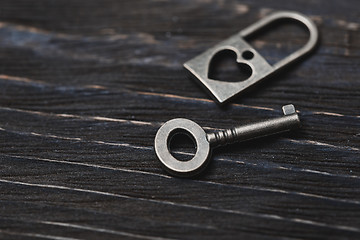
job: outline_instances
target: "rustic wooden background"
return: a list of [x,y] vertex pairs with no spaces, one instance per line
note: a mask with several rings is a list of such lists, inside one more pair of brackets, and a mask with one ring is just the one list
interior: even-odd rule
[[[259,1],[186,0],[178,1],[132,1],[0,0],[0,164],[0,239],[158,239],[216,239],[220,238],[267,239],[360,239],[360,233],[360,7],[358,1],[301,0]],[[215,104],[201,88],[189,78],[181,64],[275,10],[295,10],[305,14],[315,21],[321,34],[321,42],[314,54],[222,108]],[[162,170],[153,150],[153,141],[156,131],[163,122],[176,117],[191,118],[204,127],[223,128],[281,115],[281,106],[292,102],[300,112],[304,127],[297,131],[215,150],[212,162],[204,175],[194,179],[175,179]],[[285,24],[276,27],[250,41],[271,63],[303,45],[308,35],[296,25]],[[219,74],[231,73],[235,69],[219,64]]]

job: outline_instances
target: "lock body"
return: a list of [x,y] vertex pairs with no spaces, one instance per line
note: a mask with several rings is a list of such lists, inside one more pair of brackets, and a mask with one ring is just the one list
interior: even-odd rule
[[[184,67],[191,73],[193,77],[199,81],[218,103],[222,104],[228,101],[242,92],[246,89],[265,79],[278,70],[300,58],[308,53],[315,48],[318,38],[318,32],[314,23],[307,17],[299,13],[285,11],[287,12],[278,12],[270,15],[251,25],[237,34],[232,36],[185,63]],[[308,42],[302,48],[291,54],[274,65],[270,65],[255,49],[244,40],[247,37],[258,32],[273,22],[284,19],[295,20],[305,25],[309,31],[310,35]],[[236,62],[248,65],[252,71],[251,75],[248,79],[238,82],[226,82],[209,78],[209,69],[211,61],[216,54],[225,50],[229,50],[235,52],[237,57]]]

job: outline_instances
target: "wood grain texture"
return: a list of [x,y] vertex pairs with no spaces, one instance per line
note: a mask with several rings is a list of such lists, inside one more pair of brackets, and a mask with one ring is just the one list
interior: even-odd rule
[[[360,239],[360,233],[360,7],[356,0],[333,1],[319,0],[299,1],[220,1],[216,0],[148,1],[131,1],[1,0],[0,8],[0,239],[292,239]],[[315,21],[321,34],[321,44],[315,53],[222,108],[215,104],[203,90],[187,76],[182,64],[203,51],[273,11],[294,10],[305,14]],[[222,128],[278,116],[282,105],[292,102],[300,112],[303,125],[298,131],[216,149],[212,162],[204,175],[194,179],[177,179],[163,172],[153,151],[153,141],[156,131],[163,122],[176,117],[190,118],[205,127]],[[304,43],[308,35],[296,27],[285,25],[249,41],[271,62],[275,62]]]

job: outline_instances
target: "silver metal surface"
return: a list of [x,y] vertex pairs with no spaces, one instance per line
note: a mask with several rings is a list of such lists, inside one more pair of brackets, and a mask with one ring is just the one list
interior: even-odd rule
[[[161,162],[167,171],[173,175],[182,177],[195,175],[205,168],[208,160],[210,156],[210,144],[207,139],[207,136],[205,132],[199,125],[192,121],[187,119],[182,118],[178,118],[167,121],[164,125],[161,126],[156,135],[154,145],[156,153]],[[196,152],[194,156],[191,160],[187,161],[182,161],[178,160],[170,153],[169,146],[170,141],[172,136],[179,131],[183,131],[188,134],[192,136],[196,143]]]
[[[214,99],[220,103],[224,103],[234,97],[247,88],[264,79],[283,67],[291,63],[310,52],[316,46],[318,39],[318,31],[315,24],[307,17],[297,12],[284,11],[274,13],[262,19],[246,28],[235,35],[223,41],[194,58],[185,63],[184,66],[195,78],[199,80],[204,87],[210,92]],[[243,39],[255,33],[274,22],[282,19],[287,20],[294,20],[304,24],[307,28],[310,34],[308,42],[301,48],[275,64],[271,65],[252,47]],[[209,78],[209,68],[211,61],[215,55],[224,50],[230,50],[235,52],[237,56],[236,60],[238,63],[245,64],[251,67],[252,71],[252,75],[246,80],[238,82],[227,82]]]
[[[211,148],[236,142],[244,141],[281,132],[287,131],[300,126],[300,120],[293,105],[287,105],[283,107],[284,116],[251,124],[244,125],[230,129],[207,134],[205,132],[199,125],[192,121],[187,119],[181,118],[170,120],[160,127],[156,135],[154,145],[156,154],[165,169],[172,175],[182,177],[191,177],[201,172],[207,165],[211,156]],[[182,161],[175,158],[171,153],[169,144],[172,136],[180,131],[192,136],[196,144],[196,152],[193,158],[187,161]]]

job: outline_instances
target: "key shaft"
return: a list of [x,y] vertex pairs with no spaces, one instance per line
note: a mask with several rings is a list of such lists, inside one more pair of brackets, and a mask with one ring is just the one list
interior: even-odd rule
[[254,123],[243,125],[233,128],[215,132],[207,134],[207,139],[212,147],[215,147],[230,144],[236,142],[240,142],[261,137],[275,134],[291,130],[300,126],[300,120],[298,114],[297,114],[293,105],[287,105],[283,107],[284,116]]

